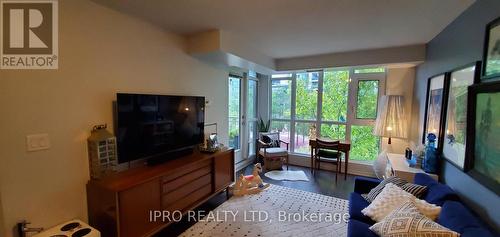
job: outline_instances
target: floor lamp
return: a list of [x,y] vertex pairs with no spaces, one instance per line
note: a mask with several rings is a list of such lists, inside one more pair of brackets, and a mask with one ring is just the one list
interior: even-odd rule
[[382,96],[379,106],[374,130],[373,134],[379,136],[384,137],[388,137],[388,144],[391,144],[391,138],[400,138],[407,139],[407,124],[406,115],[404,109],[404,97],[400,95],[388,95],[386,96]]

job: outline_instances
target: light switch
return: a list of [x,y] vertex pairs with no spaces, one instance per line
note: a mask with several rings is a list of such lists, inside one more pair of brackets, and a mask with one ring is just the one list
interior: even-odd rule
[[33,134],[31,135],[27,135],[26,139],[27,143],[27,151],[35,151],[49,149],[50,147],[50,142],[49,135],[47,134]]

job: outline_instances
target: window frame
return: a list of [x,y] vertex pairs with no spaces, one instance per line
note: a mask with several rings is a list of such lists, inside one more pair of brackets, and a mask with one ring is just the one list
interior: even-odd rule
[[[269,111],[271,124],[273,121],[280,122],[286,122],[290,124],[289,133],[290,141],[289,152],[294,155],[309,157],[309,155],[307,154],[295,152],[296,123],[311,123],[316,125],[317,133],[321,135],[321,125],[345,125],[345,141],[351,142],[351,126],[375,126],[375,119],[357,119],[357,101],[359,81],[370,81],[377,80],[379,85],[378,92],[377,111],[380,98],[385,95],[387,72],[387,68],[385,68],[384,72],[364,73],[355,73],[355,70],[364,69],[368,67],[342,67],[340,68],[332,68],[316,70],[301,70],[292,72],[290,77],[283,77],[273,78],[270,75],[269,93],[270,97],[269,102]],[[324,75],[325,71],[349,71],[348,100],[346,122],[323,120],[322,114],[323,110],[323,97]],[[312,72],[319,72],[318,85],[316,117],[316,120],[297,119],[296,112],[297,73],[310,73]],[[291,88],[290,119],[277,118],[273,118],[272,109],[272,80],[291,80]]]

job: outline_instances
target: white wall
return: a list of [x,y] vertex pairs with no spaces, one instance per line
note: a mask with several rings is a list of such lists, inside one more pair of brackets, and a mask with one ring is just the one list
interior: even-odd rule
[[[104,123],[112,126],[112,105],[116,92],[131,92],[194,95],[204,95],[212,102],[206,111],[206,122],[218,122],[222,142],[227,144],[227,72],[215,68],[187,55],[184,51],[184,39],[133,17],[115,11],[89,1],[67,0],[59,2],[59,70],[0,70],[0,161],[0,189],[5,229],[10,230],[20,219],[28,219],[35,226],[49,227],[72,218],[87,220],[85,183],[89,180],[86,141],[93,125]],[[26,152],[25,147],[26,134],[49,133],[52,147],[48,150],[36,152]],[[7,231],[0,236],[11,236],[11,231]]]

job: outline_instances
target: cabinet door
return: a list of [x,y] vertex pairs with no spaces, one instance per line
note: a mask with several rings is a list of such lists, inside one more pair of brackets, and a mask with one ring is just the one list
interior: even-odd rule
[[214,185],[215,183],[215,192],[220,191],[226,187],[234,181],[234,150],[229,151],[231,152],[226,152],[218,155],[214,157],[215,180]]
[[139,185],[119,193],[119,223],[120,237],[133,237],[144,236],[162,225],[161,220],[154,222],[150,222],[150,211],[161,210],[160,201],[160,179],[155,179],[155,180]]

